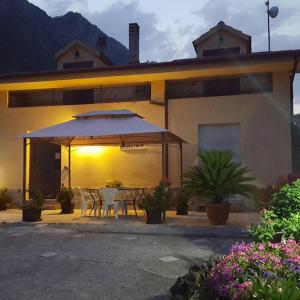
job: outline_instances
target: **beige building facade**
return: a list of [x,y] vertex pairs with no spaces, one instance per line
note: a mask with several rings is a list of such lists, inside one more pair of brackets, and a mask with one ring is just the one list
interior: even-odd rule
[[[166,128],[187,142],[183,147],[183,172],[197,163],[197,153],[204,149],[230,149],[236,153],[236,159],[249,168],[258,185],[271,185],[278,177],[292,172],[291,125],[292,106],[291,97],[291,74],[297,70],[296,57],[300,54],[300,50],[267,53],[247,53],[233,57],[222,55],[181,60],[163,63],[151,63],[120,66],[107,65],[89,69],[63,70],[32,74],[9,75],[0,77],[0,133],[1,137],[0,160],[0,186],[19,191],[19,197],[22,193],[23,143],[19,136],[25,133],[70,120],[75,115],[89,111],[121,109],[128,109],[142,116],[147,120],[161,127]],[[117,179],[127,186],[155,186],[162,178],[161,169],[162,159],[161,146],[135,145],[135,147],[73,147],[72,152],[72,187],[99,187],[104,185],[106,181]],[[177,145],[169,145],[168,150],[167,176],[171,187],[180,187],[180,158]],[[67,151],[63,146],[58,154],[53,154],[59,165],[59,185],[67,182]],[[29,152],[27,170],[29,186],[31,166],[36,158]],[[241,39],[242,46],[246,39]]]

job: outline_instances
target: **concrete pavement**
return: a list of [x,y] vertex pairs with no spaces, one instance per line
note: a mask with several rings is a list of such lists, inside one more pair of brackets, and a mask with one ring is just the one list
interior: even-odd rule
[[[185,235],[183,231],[176,234],[170,234],[166,231],[160,235],[159,225],[155,225],[147,234],[126,232],[112,232],[113,225],[108,224],[102,227],[111,228],[105,232],[100,232],[90,227],[94,224],[21,224],[4,224],[0,226],[0,299],[6,300],[17,299],[27,300],[44,299],[66,300],[71,299],[106,299],[112,300],[117,299],[167,299],[168,288],[174,283],[176,278],[185,274],[191,264],[203,261],[212,255],[221,255],[226,253],[233,242],[238,241],[243,237],[214,238],[201,235]],[[151,232],[154,228],[158,232]],[[170,227],[171,231],[176,229]]]

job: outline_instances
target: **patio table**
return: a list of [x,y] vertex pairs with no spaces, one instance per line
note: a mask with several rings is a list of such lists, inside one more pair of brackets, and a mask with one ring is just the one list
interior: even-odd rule
[[[133,202],[133,208],[135,212],[135,216],[137,217],[137,206],[136,208],[137,203],[141,200],[144,195],[146,190],[153,188],[151,187],[120,187],[119,186],[118,191],[126,191],[130,193],[131,191],[132,195],[131,199],[128,199],[128,195],[126,195],[123,199],[122,194],[121,195],[122,199],[116,200],[119,201],[124,201],[126,215],[127,213],[127,204],[130,200],[131,201]],[[102,198],[100,194],[100,192],[101,188],[96,188],[92,187],[94,188],[87,188],[88,191],[93,200],[93,205],[89,213],[90,216],[92,212],[95,208],[97,203],[97,201],[94,195],[96,194],[99,200],[100,204],[100,213],[101,215],[102,205]]]
[[97,200],[96,199],[94,196],[94,194],[97,194],[98,198],[100,202],[100,211],[101,213],[102,205],[102,199],[100,193],[99,188],[93,187],[94,188],[89,187],[91,188],[86,188],[86,189],[89,193],[91,197],[93,200],[93,205],[89,213],[89,217],[90,216],[92,212],[96,207]]

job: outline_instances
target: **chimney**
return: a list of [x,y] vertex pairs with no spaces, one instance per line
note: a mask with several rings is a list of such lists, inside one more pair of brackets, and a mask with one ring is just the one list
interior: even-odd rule
[[136,23],[130,23],[129,26],[129,63],[132,64],[136,64],[140,63],[139,58],[139,25]]
[[102,36],[98,38],[97,44],[99,51],[99,52],[104,54],[106,53],[107,41],[107,36]]

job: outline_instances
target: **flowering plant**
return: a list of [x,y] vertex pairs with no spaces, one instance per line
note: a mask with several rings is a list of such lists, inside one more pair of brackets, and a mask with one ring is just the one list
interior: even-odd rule
[[249,294],[254,280],[258,278],[262,278],[266,280],[274,280],[278,279],[291,280],[296,280],[299,285],[300,281],[300,246],[295,240],[289,240],[279,243],[269,243],[265,244],[259,243],[251,243],[247,244],[243,243],[233,245],[229,255],[222,257],[216,265],[211,271],[209,278],[209,284],[216,296],[225,299],[232,299],[236,300],[249,298]]
[[290,215],[289,218],[279,218],[273,211],[269,210],[263,210],[261,216],[261,223],[258,225],[252,225],[248,227],[248,231],[252,240],[256,242],[278,242],[282,239],[286,240],[291,238],[300,243],[300,211]]

